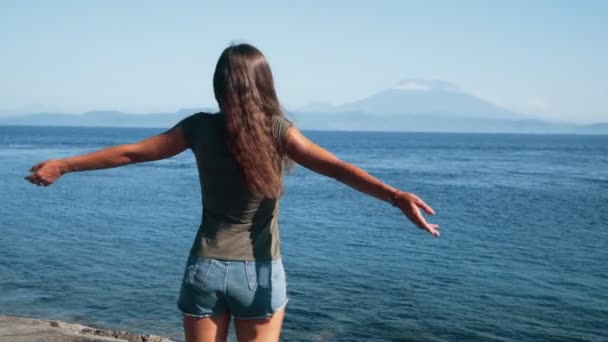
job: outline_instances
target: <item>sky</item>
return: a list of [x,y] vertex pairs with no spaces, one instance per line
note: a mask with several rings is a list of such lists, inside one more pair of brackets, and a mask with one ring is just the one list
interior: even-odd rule
[[267,56],[273,71],[278,94],[283,105],[291,111],[312,102],[345,103],[367,97],[404,79],[437,79],[453,83],[462,89],[509,109],[546,119],[582,123],[608,121],[608,1],[534,1],[522,0],[472,1],[382,1],[262,1],[119,1],[60,1],[8,0],[0,2],[0,115],[17,115],[36,112],[80,113],[91,110],[116,110],[135,113],[174,112],[178,109],[215,106],[211,80],[216,61],[222,50],[232,42],[247,42],[256,46]]

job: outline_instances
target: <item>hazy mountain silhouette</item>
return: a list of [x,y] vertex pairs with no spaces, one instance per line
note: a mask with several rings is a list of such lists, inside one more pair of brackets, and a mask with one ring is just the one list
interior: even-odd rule
[[471,117],[505,119],[521,118],[521,115],[500,107],[478,97],[464,92],[448,82],[436,80],[405,80],[370,97],[347,104],[342,105],[336,108],[340,111],[358,111],[381,114],[439,114],[443,116],[460,117]]
[[496,105],[488,101],[463,91],[456,86],[448,82],[439,80],[423,80],[414,79],[402,81],[369,97],[349,103],[336,106],[332,106],[324,103],[315,103],[296,110],[300,112],[361,112],[380,115],[427,115],[453,117],[461,117],[491,119],[522,119],[524,116]]
[[608,124],[580,125],[545,121],[506,109],[465,91],[446,81],[410,79],[402,81],[391,87],[366,98],[349,103],[333,106],[322,102],[300,108],[291,114],[298,126],[304,129],[406,131],[484,132],[587,133],[608,133]]
[[174,113],[131,114],[115,111],[99,110],[86,112],[82,114],[42,113],[8,117],[0,117],[0,124],[9,125],[26,125],[49,126],[100,126],[123,127],[155,127],[166,128],[171,127],[184,117],[197,112],[215,112],[217,109],[207,108],[188,108],[186,109],[181,109]]
[[[316,102],[286,114],[300,129],[321,130],[394,131],[490,132],[555,133],[608,134],[608,123],[602,123],[583,125],[545,121],[506,109],[465,91],[446,81],[410,79],[400,82],[394,86],[383,90],[366,98],[349,103],[338,105]],[[216,112],[211,108],[189,108],[180,110],[175,113],[129,114],[116,111],[93,111],[78,115],[55,113],[42,113],[20,116],[0,117],[0,124],[10,125],[81,126],[156,127],[169,128],[185,116],[201,111]]]

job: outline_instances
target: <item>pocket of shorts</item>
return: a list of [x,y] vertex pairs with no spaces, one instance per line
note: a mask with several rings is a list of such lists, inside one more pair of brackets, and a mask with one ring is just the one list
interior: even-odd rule
[[187,275],[185,281],[188,285],[200,290],[204,290],[207,280],[209,274],[211,270],[212,264],[211,260],[196,260],[193,264],[188,266],[187,271]]
[[266,289],[270,287],[271,283],[271,277],[272,269],[273,265],[269,262],[264,262],[246,261],[245,263],[246,275],[249,288],[251,291],[255,291],[259,288]]

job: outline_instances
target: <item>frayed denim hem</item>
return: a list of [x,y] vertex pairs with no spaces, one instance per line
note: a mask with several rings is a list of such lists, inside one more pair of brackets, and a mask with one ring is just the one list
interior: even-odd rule
[[185,316],[193,317],[198,318],[207,318],[218,315],[223,314],[223,312],[210,314],[206,314],[200,315],[192,314],[182,311],[182,315]]

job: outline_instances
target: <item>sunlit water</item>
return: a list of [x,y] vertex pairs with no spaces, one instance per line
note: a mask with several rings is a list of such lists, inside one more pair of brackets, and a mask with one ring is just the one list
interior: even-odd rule
[[[287,179],[280,220],[283,258],[287,269],[289,302],[282,337],[287,341],[525,340],[568,339],[602,340],[608,338],[608,136],[596,136],[306,132],[311,139],[390,184],[418,194],[437,210],[432,222],[440,223],[443,236],[437,240],[410,225],[397,209],[299,167]],[[187,254],[200,220],[200,195],[194,159],[189,151],[169,160],[95,172],[69,174],[49,188],[38,188],[23,181],[29,166],[43,159],[62,157],[120,143],[131,142],[160,131],[155,129],[0,127],[0,314],[33,316],[182,338],[180,315],[175,303]]]

